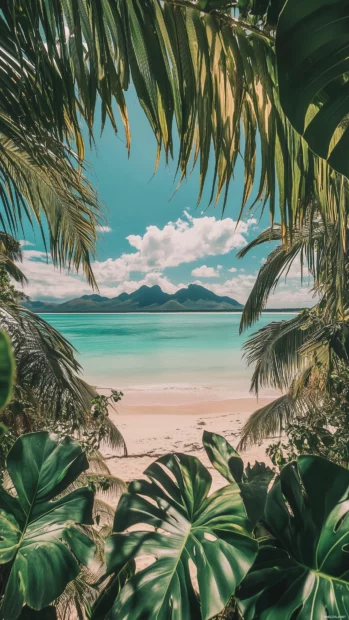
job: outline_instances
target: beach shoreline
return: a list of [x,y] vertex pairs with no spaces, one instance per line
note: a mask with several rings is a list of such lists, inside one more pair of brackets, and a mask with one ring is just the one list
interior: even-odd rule
[[[232,446],[237,447],[241,434],[241,429],[251,414],[257,409],[271,402],[275,396],[262,397],[258,400],[252,395],[234,398],[224,398],[216,391],[209,401],[205,399],[206,390],[194,389],[192,390],[139,390],[135,389],[126,391],[120,403],[109,409],[109,415],[124,437],[128,453],[126,458],[107,447],[102,450],[112,474],[120,477],[126,482],[142,477],[145,470],[153,461],[167,453],[179,452],[192,455],[200,459],[209,470],[212,477],[212,491],[227,483],[214,469],[210,463],[202,446],[202,435],[205,430],[223,435]],[[249,446],[241,455],[245,464],[262,461],[270,465],[270,461],[265,452],[266,447],[276,439],[270,438],[257,445]],[[98,391],[106,395],[111,393],[105,388]]]

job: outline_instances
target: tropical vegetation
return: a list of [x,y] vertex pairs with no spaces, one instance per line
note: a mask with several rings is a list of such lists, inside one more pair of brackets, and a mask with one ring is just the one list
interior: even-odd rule
[[[100,209],[97,198],[84,176],[84,134],[93,141],[96,111],[101,105],[101,130],[108,120],[117,131],[116,105],[124,128],[127,150],[131,147],[126,92],[133,86],[153,131],[157,146],[156,167],[163,149],[166,158],[177,156],[180,183],[197,164],[200,170],[199,201],[207,182],[210,159],[215,163],[210,199],[226,206],[229,186],[241,157],[244,168],[244,190],[239,217],[255,204],[269,207],[273,228],[269,238],[274,238],[274,217],[280,221],[279,235],[285,252],[299,234],[308,239],[317,253],[316,224],[322,226],[324,247],[331,245],[336,277],[330,274],[332,293],[338,300],[338,309],[330,320],[341,328],[345,315],[348,190],[343,164],[347,137],[346,116],[346,42],[341,30],[346,19],[341,0],[331,3],[310,1],[305,12],[300,0],[229,1],[225,0],[106,0],[102,3],[16,1],[2,10],[0,22],[4,50],[0,69],[3,148],[1,162],[4,210],[3,221],[15,233],[22,217],[46,219],[46,226],[41,225],[55,264],[83,269],[91,284],[95,284],[91,264]],[[316,277],[325,275],[323,262]],[[327,312],[322,327],[327,331]],[[297,334],[303,333],[302,326],[296,326]]]
[[95,389],[80,378],[81,368],[75,357],[74,349],[61,334],[44,320],[21,305],[22,294],[11,284],[10,277],[21,284],[26,278],[17,265],[23,257],[19,243],[8,234],[2,233],[0,237],[1,254],[0,261],[0,325],[10,337],[16,364],[15,379],[11,401],[2,413],[2,421],[7,427],[0,449],[0,465],[4,466],[4,457],[16,438],[22,433],[43,429],[77,436],[88,451],[97,454],[103,442],[124,453],[126,449],[122,436],[108,415],[108,404],[119,401],[123,395],[115,390],[110,397],[98,395]]
[[[106,538],[104,568],[94,586],[96,599],[82,610],[90,620],[106,618],[213,618],[234,601],[244,618],[305,618],[315,620],[334,614],[345,615],[349,600],[348,529],[348,505],[349,473],[347,469],[318,456],[304,455],[285,467],[268,489],[274,472],[259,463],[245,470],[241,458],[223,437],[206,432],[202,441],[212,464],[229,482],[213,494],[209,494],[212,480],[209,472],[196,457],[180,454],[167,455],[154,462],[145,472],[146,479],[132,482],[121,498],[115,513],[112,535]],[[27,617],[56,617],[56,608],[50,606],[78,576],[84,566],[99,565],[95,544],[86,529],[92,523],[93,491],[86,486],[69,491],[69,487],[89,465],[79,443],[68,438],[58,439],[44,431],[21,436],[9,452],[7,470],[11,481],[9,490],[0,488],[0,514],[2,537],[0,543],[1,583],[2,593],[0,616],[3,620]],[[135,572],[135,562],[144,556],[155,559]],[[53,616],[40,616],[41,610]]]
[[[212,618],[228,607],[245,618],[315,619],[346,614],[349,607],[348,522],[348,258],[348,111],[347,8],[344,0],[126,0],[64,0],[16,0],[2,4],[0,15],[0,225],[0,325],[11,337],[0,331],[0,380],[2,484],[0,491],[0,619],[67,617],[76,612],[80,618]],[[145,479],[131,482],[120,500],[111,526],[112,511],[100,493],[125,490],[121,482],[111,476],[98,451],[103,440],[123,447],[122,438],[107,416],[107,401],[81,380],[73,348],[58,332],[20,305],[22,296],[12,283],[23,284],[26,278],[17,265],[22,255],[17,238],[26,222],[38,227],[55,266],[83,271],[91,286],[97,286],[92,267],[98,227],[104,217],[99,198],[87,179],[85,140],[93,144],[99,106],[101,131],[109,121],[116,132],[118,116],[124,128],[127,151],[131,143],[126,91],[134,89],[156,138],[156,168],[162,155],[177,158],[179,184],[198,166],[200,175],[198,200],[212,178],[209,200],[226,208],[230,184],[241,159],[244,167],[244,189],[238,219],[253,208],[270,209],[271,225],[240,254],[272,241],[272,250],[261,269],[243,313],[241,329],[253,325],[281,277],[285,277],[296,259],[313,281],[315,305],[289,321],[274,322],[251,337],[246,346],[247,360],[254,365],[253,390],[269,385],[284,391],[280,398],[254,414],[245,427],[240,446],[286,430],[288,436],[268,451],[274,463],[282,468],[278,476],[262,463],[244,469],[241,458],[222,437],[205,432],[203,442],[207,457],[229,483],[210,495],[211,474],[197,458],[176,454],[163,456],[146,470]],[[146,555],[156,559],[142,567],[138,557]],[[213,160],[213,177],[207,173]]]

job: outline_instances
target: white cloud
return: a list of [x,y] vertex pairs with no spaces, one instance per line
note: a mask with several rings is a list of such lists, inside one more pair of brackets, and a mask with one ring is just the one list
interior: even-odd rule
[[239,302],[244,304],[247,299],[248,295],[251,290],[256,278],[255,274],[242,274],[226,280],[224,283],[208,283],[204,285],[218,295],[231,297],[237,300]]
[[196,268],[192,270],[191,275],[195,276],[196,277],[207,278],[218,277],[220,276],[219,272],[220,266],[219,266],[215,269],[211,267],[207,267],[206,265],[202,265],[201,267]]
[[[237,224],[231,219],[218,220],[214,217],[193,218],[185,211],[184,218],[167,224],[162,228],[155,226],[149,226],[143,235],[131,235],[127,238],[133,251],[122,254],[119,258],[93,262],[93,269],[102,295],[114,297],[123,292],[132,292],[144,284],[150,286],[157,284],[166,292],[172,293],[186,285],[173,283],[163,272],[165,268],[172,267],[198,260],[206,256],[224,255],[237,248],[246,245],[246,237],[255,220]],[[33,299],[52,299],[59,300],[68,299],[92,293],[82,274],[68,273],[54,268],[50,259],[45,253],[29,247],[32,243],[23,241],[23,263],[22,268],[29,280],[29,285],[25,287],[25,292]],[[208,278],[221,276],[221,264],[214,268],[205,265],[192,269],[192,275],[197,278],[196,283],[202,284],[219,295],[227,295],[244,304],[255,281],[257,272],[247,273],[242,269],[230,268],[231,277],[222,282],[210,283]],[[285,286],[280,286],[269,302],[269,307],[294,307],[315,303],[307,286],[300,286],[300,263],[295,261],[291,269]],[[308,275],[307,270],[303,275]]]
[[147,273],[153,271],[162,271],[167,268],[196,261],[207,256],[224,255],[235,249],[245,246],[247,242],[245,238],[255,221],[254,219],[238,223],[230,218],[218,220],[214,217],[208,217],[194,218],[185,210],[184,219],[180,218],[174,222],[169,222],[162,228],[152,225],[147,227],[144,235],[129,235],[127,239],[131,247],[137,251],[130,253],[124,253],[118,258],[94,262],[94,269],[97,280],[101,283],[112,282],[123,282],[133,272]]
[[[285,282],[285,286],[282,286],[281,290],[277,289],[276,292],[270,295],[267,307],[271,308],[304,307],[313,305],[316,301],[311,290],[308,286],[301,286],[299,278]],[[255,282],[257,273],[250,274],[244,273],[240,273],[230,279],[228,279],[223,283],[205,283],[205,287],[213,291],[218,295],[231,297],[243,304],[246,302]]]
[[314,305],[317,300],[311,291],[308,287],[300,287],[298,282],[298,286],[293,286],[292,284],[280,291],[278,290],[269,298],[268,307],[271,308],[290,308],[305,307]]
[[[30,249],[23,251],[24,259],[21,267],[29,280],[29,284],[25,288],[25,292],[33,299],[52,299],[58,301],[74,298],[92,292],[82,275],[69,274],[54,268],[44,252]],[[188,285],[183,283],[175,284],[158,269],[145,274],[142,279],[131,279],[127,277],[121,282],[110,281],[100,283],[99,290],[100,294],[113,298],[123,292],[131,293],[143,285],[151,286],[158,284],[165,292],[172,293]],[[280,283],[280,287],[270,298],[268,306],[272,308],[299,307],[315,304],[311,293],[306,286],[300,286],[299,278],[294,278],[289,281]],[[256,273],[238,273],[231,278],[222,283],[214,283],[195,279],[194,283],[205,286],[219,295],[232,297],[241,303],[245,303],[255,281]]]
[[108,226],[97,226],[97,230],[102,233],[107,233],[112,232],[112,228]]
[[21,247],[23,248],[24,247],[31,246],[35,246],[35,244],[26,240],[20,240],[19,242]]
[[[23,262],[21,266],[29,281],[24,290],[33,299],[54,300],[59,301],[70,299],[86,294],[90,294],[93,292],[83,277],[74,273],[67,273],[56,268],[52,264],[51,258],[47,259],[46,253],[34,250],[25,250],[23,253]],[[124,292],[130,293],[144,285],[152,286],[158,284],[164,292],[173,293],[184,286],[184,284],[175,285],[165,276],[160,272],[155,271],[145,274],[143,278],[139,280],[131,280],[127,279],[123,282],[114,283],[113,281],[99,285],[99,293],[105,296],[114,297]]]

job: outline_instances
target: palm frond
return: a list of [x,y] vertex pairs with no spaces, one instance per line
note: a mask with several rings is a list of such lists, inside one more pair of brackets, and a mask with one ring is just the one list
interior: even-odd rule
[[127,456],[127,449],[125,441],[121,433],[112,420],[108,417],[106,417],[104,423],[107,433],[103,440],[103,445],[111,448],[114,450],[120,450],[123,452],[123,456]]
[[269,437],[281,435],[286,422],[290,422],[296,414],[295,401],[287,394],[274,400],[270,403],[254,412],[248,419],[244,425],[241,432],[241,437],[236,450],[244,451],[248,445],[258,443]]
[[[124,93],[132,82],[157,142],[157,163],[162,148],[167,159],[173,154],[174,133],[179,137],[178,167],[182,181],[196,164],[200,167],[199,200],[208,178],[209,161],[213,155],[215,164],[210,197],[217,203],[222,194],[224,208],[238,159],[242,157],[245,174],[245,188],[241,208],[245,207],[253,189],[255,201],[269,202],[273,218],[278,200],[282,227],[300,220],[309,203],[317,200],[320,210],[337,219],[341,204],[338,193],[338,180],[326,163],[316,157],[286,119],[279,104],[273,33],[263,22],[254,23],[242,9],[241,19],[230,16],[230,11],[203,12],[197,3],[183,0],[104,0],[102,4],[89,0],[77,3],[73,0],[62,2],[29,0],[25,3],[15,0],[9,8],[6,4],[0,17],[0,29],[5,53],[0,64],[1,105],[6,116],[0,131],[30,154],[50,137],[66,145],[74,138],[80,161],[84,152],[79,116],[84,118],[92,139],[97,101],[101,102],[101,125],[103,129],[107,116],[116,130],[113,103],[117,104],[125,131],[127,149],[130,143],[130,131]],[[21,97],[15,87],[8,88],[10,84],[20,85]],[[258,151],[262,165],[256,167]]]
[[267,405],[259,409],[252,414],[242,428],[240,441],[237,447],[237,451],[244,451],[249,444],[259,443],[267,438],[281,436],[286,424],[291,422],[300,412],[304,414],[306,410],[302,405],[300,399],[293,399],[288,393],[276,399]]
[[89,471],[95,474],[106,475],[111,475],[110,470],[103,456],[100,451],[95,451],[89,454]]
[[[77,270],[82,266],[86,277],[91,285],[96,285],[91,266],[91,260],[94,255],[97,233],[97,224],[101,221],[99,204],[94,190],[79,171],[64,158],[55,156],[48,152],[46,164],[39,163],[37,157],[27,153],[12,140],[6,138],[0,134],[0,192],[4,210],[0,214],[0,225],[15,235],[22,230],[24,217],[39,224],[44,238],[48,237],[47,241],[54,264]],[[47,236],[43,227],[42,218],[46,219],[48,231]]]
[[106,474],[86,473],[80,477],[82,486],[87,484],[93,487],[94,491],[98,496],[100,495],[107,500],[111,500],[115,503],[126,490],[126,485],[124,481],[114,475]]
[[[309,271],[315,294],[324,293],[324,276],[329,268],[329,257],[333,250],[333,246],[337,239],[333,225],[325,226],[318,217],[314,222],[309,214],[301,229],[295,228],[291,231],[287,230],[286,235],[288,239],[287,244],[281,244],[271,251],[259,272],[242,314],[240,326],[240,332],[249,327],[256,322],[267,303],[270,295],[276,288],[281,278],[286,278],[295,260],[299,258],[302,281],[305,268]],[[282,240],[282,229],[278,224],[264,231],[237,254],[238,258],[242,258],[249,252],[262,244]]]
[[83,423],[91,409],[91,401],[96,391],[79,377],[80,366],[75,358],[74,349],[61,334],[37,315],[22,307],[12,307],[7,304],[3,304],[0,308],[0,324],[10,336],[16,361],[17,384],[30,395],[32,395],[47,420],[54,420],[65,414],[63,412],[69,410],[70,416],[78,422]]
[[107,502],[97,497],[94,502],[93,515],[94,520],[97,521],[98,525],[103,527],[105,526],[112,527],[115,513],[116,501],[114,506],[112,506]]
[[300,355],[300,349],[308,340],[310,335],[315,331],[316,327],[309,319],[309,310],[304,310],[292,319],[270,323],[251,336],[244,345],[244,352],[248,365],[255,365],[251,383],[251,388],[257,395],[261,387],[271,386],[281,390],[288,389],[295,375],[309,365],[309,361],[306,355]]
[[286,426],[291,423],[296,418],[306,417],[310,419],[316,415],[321,409],[321,401],[318,393],[314,396],[314,391],[308,388],[310,382],[317,369],[313,365],[301,371],[295,375],[287,393],[281,396],[270,403],[254,412],[249,418],[243,427],[241,433],[241,437],[237,449],[244,451],[249,444],[259,443],[267,438],[276,437],[280,437],[284,431]]

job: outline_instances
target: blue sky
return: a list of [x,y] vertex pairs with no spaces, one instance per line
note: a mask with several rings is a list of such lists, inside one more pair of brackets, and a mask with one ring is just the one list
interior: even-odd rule
[[[196,206],[198,190],[198,169],[183,184],[170,201],[177,183],[174,179],[176,166],[174,161],[165,166],[163,161],[154,176],[155,141],[135,95],[132,91],[128,97],[132,138],[131,155],[128,159],[121,125],[118,137],[108,124],[101,137],[96,137],[95,149],[86,153],[90,163],[88,175],[105,206],[105,231],[101,231],[94,268],[101,294],[113,297],[124,291],[131,292],[143,284],[159,284],[165,291],[172,292],[192,282],[200,283],[218,294],[229,295],[244,303],[268,250],[267,246],[254,250],[243,261],[236,258],[236,252],[269,224],[268,211],[259,221],[260,213],[251,214],[235,228],[243,189],[243,163],[237,167],[235,178],[231,184],[228,202],[223,219],[221,205],[208,207],[209,182],[200,205]],[[47,260],[40,236],[26,227],[26,237],[23,244],[24,262],[23,269],[29,279],[29,284],[25,291],[33,299],[61,301],[91,292],[81,276],[57,271]],[[309,305],[311,300],[307,285],[301,286],[299,265],[295,265],[287,282],[281,284],[269,305],[273,307],[291,307]]]

